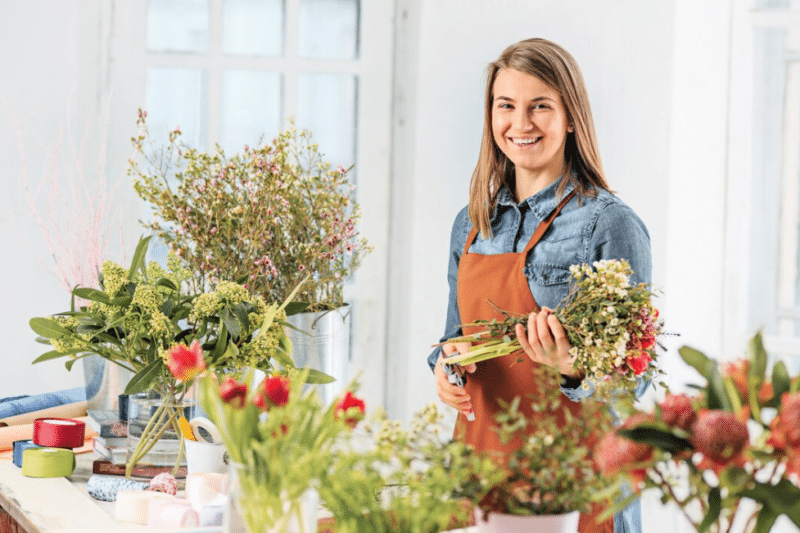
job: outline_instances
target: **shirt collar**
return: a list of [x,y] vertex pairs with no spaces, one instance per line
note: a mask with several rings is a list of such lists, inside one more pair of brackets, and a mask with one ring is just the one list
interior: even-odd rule
[[531,210],[538,219],[543,220],[555,209],[562,198],[570,193],[574,189],[574,185],[571,180],[566,183],[564,192],[564,196],[557,196],[557,192],[563,176],[542,190],[518,204],[515,199],[513,193],[509,190],[508,185],[504,185],[498,194],[497,203],[492,214],[492,220],[496,217],[499,211],[500,205],[504,208],[515,207],[522,208],[525,206]]

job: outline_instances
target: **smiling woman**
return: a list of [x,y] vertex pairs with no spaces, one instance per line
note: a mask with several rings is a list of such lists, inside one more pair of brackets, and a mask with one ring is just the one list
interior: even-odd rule
[[[649,232],[637,215],[608,189],[600,162],[588,98],[579,67],[568,51],[545,39],[528,39],[508,47],[488,69],[484,128],[480,154],[471,180],[469,205],[457,215],[452,229],[448,275],[450,290],[445,336],[427,360],[434,372],[439,399],[459,411],[454,437],[508,461],[523,440],[504,441],[499,438],[497,420],[509,405],[519,402],[521,411],[530,421],[541,415],[527,400],[531,394],[549,386],[536,377],[535,369],[542,365],[554,367],[561,375],[560,391],[572,401],[563,402],[550,413],[563,420],[589,418],[583,401],[594,393],[594,383],[574,367],[573,347],[559,319],[551,311],[569,294],[569,270],[574,265],[599,265],[598,261],[625,259],[632,268],[631,282],[649,284],[651,272]],[[480,331],[475,322],[503,320],[505,312],[529,317],[526,323],[517,324],[515,332],[521,346],[520,353],[467,365],[455,372],[467,375],[465,387],[451,383],[441,359],[468,351],[471,344],[453,340]],[[581,515],[579,532],[641,531],[641,519],[637,500],[611,520],[597,522],[598,511]],[[634,394],[641,395],[647,384],[640,377]],[[576,445],[589,451],[591,438]]]

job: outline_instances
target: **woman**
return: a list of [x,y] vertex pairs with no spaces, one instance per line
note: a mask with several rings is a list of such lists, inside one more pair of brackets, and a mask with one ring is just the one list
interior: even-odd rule
[[[588,97],[579,67],[572,56],[558,45],[543,39],[526,39],[509,47],[488,68],[484,129],[478,163],[471,179],[469,205],[458,214],[452,227],[448,274],[450,292],[444,341],[462,335],[459,325],[480,319],[503,318],[494,307],[516,313],[530,313],[526,328],[518,324],[516,333],[528,358],[524,365],[546,364],[559,370],[563,377],[561,391],[573,401],[568,408],[580,417],[580,400],[591,394],[592,386],[582,387],[583,377],[573,369],[568,338],[558,319],[550,311],[568,294],[569,266],[604,259],[626,259],[633,269],[632,283],[651,282],[651,257],[648,231],[637,215],[608,189],[600,161]],[[466,367],[467,379],[465,388],[450,384],[440,359],[470,347],[448,343],[434,350],[427,360],[434,372],[439,399],[459,411],[455,434],[480,450],[510,451],[492,430],[500,399],[508,401],[536,386],[531,372],[495,359]],[[638,501],[602,525],[582,515],[580,532],[641,531]]]

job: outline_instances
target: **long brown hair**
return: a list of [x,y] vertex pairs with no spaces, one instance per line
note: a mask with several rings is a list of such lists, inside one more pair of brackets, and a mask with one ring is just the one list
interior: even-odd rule
[[567,135],[565,150],[565,159],[568,164],[568,176],[560,184],[558,194],[563,195],[567,182],[572,181],[578,196],[596,196],[596,188],[609,189],[604,178],[588,96],[580,69],[574,58],[559,45],[540,37],[521,41],[506,48],[497,59],[488,66],[485,99],[485,114],[484,127],[478,161],[471,179],[468,211],[471,220],[485,239],[492,236],[490,217],[503,184],[511,184],[514,176],[514,165],[494,142],[492,128],[493,85],[500,69],[512,69],[535,76],[560,94],[570,122],[575,130]]

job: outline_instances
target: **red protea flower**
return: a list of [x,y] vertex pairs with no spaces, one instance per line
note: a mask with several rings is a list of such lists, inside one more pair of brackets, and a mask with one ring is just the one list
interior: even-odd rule
[[203,352],[198,340],[194,340],[188,348],[185,344],[178,344],[169,349],[166,355],[166,365],[175,378],[182,381],[188,381],[194,378],[206,369],[206,365],[203,358]]
[[[646,478],[646,463],[652,459],[653,453],[652,447],[645,444],[639,443],[619,435],[615,429],[605,435],[595,449],[595,463],[600,472],[607,475],[613,475],[624,471],[631,477],[633,482],[637,485]],[[640,423],[654,420],[651,415],[644,413],[637,413],[628,418],[621,427],[627,429],[634,428]]]
[[738,458],[749,442],[749,434],[746,424],[733,413],[721,410],[704,410],[697,413],[697,418],[692,428],[692,434],[691,441],[694,448],[716,464],[716,466],[721,467]]
[[773,419],[770,426],[771,434],[768,440],[768,444],[779,450],[795,449],[800,454],[800,392],[793,393],[784,393],[781,398],[781,402],[780,409],[777,416]]
[[345,395],[339,400],[334,409],[334,416],[338,419],[343,416],[346,424],[352,428],[356,426],[358,422],[364,418],[365,408],[365,404],[363,400],[353,395],[351,391],[347,391]]
[[272,407],[281,407],[288,403],[290,391],[290,382],[286,377],[278,375],[266,377],[261,383],[258,388],[258,392],[254,398],[254,402],[256,406],[265,411],[269,410]]
[[659,405],[661,412],[661,419],[669,426],[678,427],[689,432],[696,419],[696,414],[690,397],[685,394],[679,394],[675,395],[668,395]]
[[228,377],[219,388],[220,398],[226,403],[237,409],[244,407],[247,396],[248,389],[247,384],[236,382],[232,377]]

